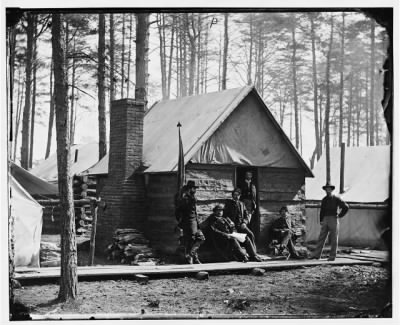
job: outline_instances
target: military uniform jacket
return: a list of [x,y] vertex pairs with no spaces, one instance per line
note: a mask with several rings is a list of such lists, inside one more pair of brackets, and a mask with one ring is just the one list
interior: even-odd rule
[[182,199],[179,206],[179,213],[181,217],[181,223],[183,231],[187,234],[195,234],[199,228],[199,224],[197,216],[196,205],[197,201],[195,197],[189,194],[185,194]]
[[241,191],[241,200],[246,200],[244,199],[255,201],[256,199],[256,188],[252,181],[248,184],[245,180],[241,185],[240,187]]
[[291,227],[287,218],[280,216],[280,217],[276,219],[273,223],[272,228],[275,229],[280,230],[291,229]]
[[212,217],[212,221],[210,225],[211,229],[216,233],[222,236],[226,236],[226,234],[231,234],[232,232],[236,232],[235,224],[234,223],[230,218],[226,217],[221,217],[213,215]]
[[236,226],[237,227],[244,223],[247,225],[249,222],[248,217],[248,213],[245,206],[243,202],[239,201],[235,201],[232,199],[230,199],[226,201],[225,205],[224,214],[234,222]]

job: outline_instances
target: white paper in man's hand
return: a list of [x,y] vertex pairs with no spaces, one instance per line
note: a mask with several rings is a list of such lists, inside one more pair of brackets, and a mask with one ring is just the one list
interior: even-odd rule
[[238,241],[242,243],[245,242],[246,238],[246,235],[247,234],[234,232],[230,234],[233,238],[237,239]]

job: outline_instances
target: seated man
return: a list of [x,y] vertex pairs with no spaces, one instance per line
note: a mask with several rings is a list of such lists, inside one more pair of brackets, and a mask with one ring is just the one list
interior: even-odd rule
[[249,228],[250,221],[249,217],[248,212],[244,203],[240,200],[241,192],[240,188],[235,188],[232,192],[232,199],[228,199],[225,204],[224,215],[234,222],[237,232],[247,234],[254,247],[255,245],[255,236]]
[[238,233],[232,220],[230,220],[228,216],[224,216],[224,209],[222,205],[216,205],[213,210],[214,213],[210,216],[210,226],[215,240],[214,242],[218,250],[233,253],[234,257],[241,261],[246,262],[250,260],[260,262],[261,258],[257,255],[255,247],[247,234]]
[[280,253],[282,254],[286,249],[289,254],[288,259],[289,257],[296,258],[300,258],[294,246],[292,238],[294,236],[294,232],[291,228],[290,220],[288,214],[288,210],[286,206],[285,206],[280,209],[279,214],[280,212],[280,217],[274,221],[272,226],[273,232],[273,240],[278,241],[277,246],[278,244],[278,254]]

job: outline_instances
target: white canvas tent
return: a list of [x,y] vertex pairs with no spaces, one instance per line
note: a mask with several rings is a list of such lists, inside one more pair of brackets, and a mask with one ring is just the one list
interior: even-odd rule
[[43,209],[20,184],[13,176],[10,176],[10,196],[11,214],[14,219],[15,249],[15,256],[14,261],[16,267],[21,266],[40,267],[40,262],[39,256],[40,250],[40,245],[42,226],[42,217]]
[[[373,147],[346,147],[345,154],[344,193],[339,194],[340,180],[340,148],[331,148],[331,181],[336,186],[335,193],[351,205],[348,214],[340,221],[339,244],[344,246],[379,248],[383,245],[380,233],[390,224],[390,208],[387,203],[389,196],[390,170],[390,146],[375,146]],[[317,240],[320,229],[319,215],[320,211],[320,201],[326,195],[322,188],[326,181],[326,161],[324,153],[313,170],[315,178],[307,178],[305,189],[307,203],[306,208],[306,241],[312,242]]]
[[[98,152],[98,143],[90,143],[82,145],[78,144],[71,146],[71,176],[80,174],[83,171],[89,168],[98,162],[99,153]],[[32,174],[50,182],[56,183],[58,178],[57,163],[57,155],[58,154],[54,153],[47,159],[41,162],[34,168],[30,171]]]
[[[345,147],[344,178],[344,193],[340,196],[347,202],[369,203],[374,202],[384,202],[389,196],[390,162],[390,146],[375,146],[371,147]],[[306,178],[306,200],[320,200],[324,197],[325,193],[321,188],[326,182],[326,156],[324,152],[320,159],[314,167],[313,171],[315,178]],[[336,187],[336,191],[339,191],[340,179],[340,147],[335,147],[330,149],[331,171],[331,181]]]

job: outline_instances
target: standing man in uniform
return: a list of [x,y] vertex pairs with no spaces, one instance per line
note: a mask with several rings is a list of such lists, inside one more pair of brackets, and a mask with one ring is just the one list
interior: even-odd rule
[[199,248],[205,240],[205,238],[199,226],[199,222],[196,209],[196,196],[195,198],[196,188],[194,180],[189,180],[186,185],[187,191],[182,197],[179,209],[181,218],[181,222],[180,223],[183,230],[183,238],[185,246],[185,255],[186,261],[190,264],[196,263],[200,265],[200,261],[197,253]]
[[250,223],[252,217],[255,212],[256,208],[256,194],[257,192],[256,187],[253,182],[253,175],[251,171],[246,171],[245,174],[245,179],[243,183],[242,183],[240,187],[241,191],[241,201],[245,204],[248,214],[249,221]]
[[326,196],[322,199],[321,204],[320,215],[321,229],[317,244],[314,250],[310,255],[309,259],[320,259],[325,242],[329,234],[329,239],[331,247],[328,261],[334,261],[336,257],[339,233],[339,219],[345,216],[349,209],[349,205],[339,197],[334,195],[333,191],[336,187],[328,182],[322,189],[326,191]]
[[247,210],[244,203],[239,200],[241,195],[241,188],[235,188],[232,193],[232,199],[227,200],[225,204],[224,215],[229,218],[233,221],[238,232],[242,233],[246,233],[255,247],[255,237],[253,233],[249,228],[250,219],[249,219]]

